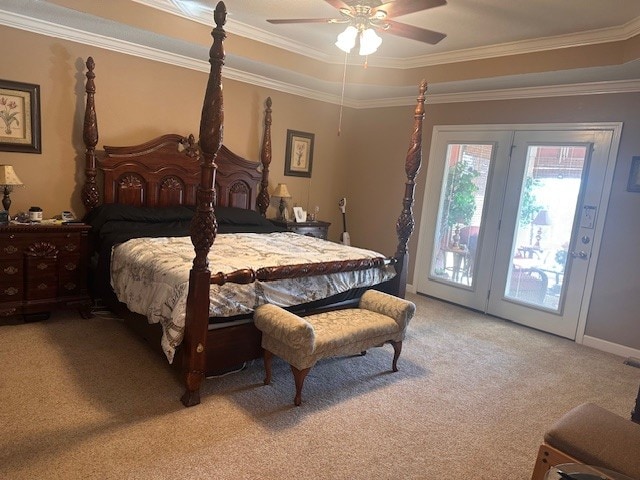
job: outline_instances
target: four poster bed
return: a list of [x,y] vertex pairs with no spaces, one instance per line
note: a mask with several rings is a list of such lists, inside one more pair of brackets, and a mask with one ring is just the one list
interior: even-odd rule
[[[222,145],[223,115],[221,77],[224,55],[226,8],[220,1],[214,12],[213,44],[210,51],[211,68],[202,111],[199,140],[175,134],[165,135],[138,146],[104,147],[105,155],[99,160],[95,151],[98,140],[93,58],[87,59],[86,106],[83,136],[86,149],[85,183],[81,196],[88,213],[84,220],[92,226],[93,271],[92,280],[94,295],[103,299],[146,338],[162,348],[169,361],[176,365],[185,383],[184,406],[200,403],[200,387],[205,376],[221,373],[262,355],[260,331],[252,323],[252,310],[262,303],[275,303],[303,316],[323,310],[354,306],[366,288],[375,288],[404,298],[407,272],[407,244],[413,229],[414,180],[421,163],[421,139],[426,83],[420,85],[405,170],[407,176],[401,214],[396,224],[398,247],[392,258],[373,252],[278,230],[265,216],[270,201],[268,190],[271,155],[271,98],[266,100],[260,163],[243,159]],[[102,203],[97,183],[98,171],[103,178]]]

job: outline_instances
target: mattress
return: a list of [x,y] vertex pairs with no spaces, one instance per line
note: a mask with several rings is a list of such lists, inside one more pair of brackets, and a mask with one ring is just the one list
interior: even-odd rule
[[[110,268],[112,287],[119,301],[125,303],[130,310],[144,315],[153,323],[161,323],[163,331],[162,347],[169,361],[172,362],[175,350],[183,339],[189,274],[195,254],[190,237],[162,237],[158,238],[134,238],[112,248]],[[384,257],[380,253],[289,232],[271,233],[244,233],[218,234],[208,257],[211,273],[227,273],[246,268],[255,269],[286,265],[379,258]],[[357,288],[373,286],[391,279],[396,274],[393,266],[388,265],[369,269],[338,273],[240,285],[228,283],[222,286],[212,285],[210,291],[210,317],[231,317],[251,313],[257,306],[268,303],[286,307],[315,301]]]

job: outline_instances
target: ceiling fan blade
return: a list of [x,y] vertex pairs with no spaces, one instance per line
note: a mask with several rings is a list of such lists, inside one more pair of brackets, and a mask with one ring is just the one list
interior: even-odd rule
[[381,10],[387,13],[387,17],[395,17],[412,13],[440,6],[447,4],[446,0],[397,0],[393,1],[388,1],[377,7],[372,10],[374,14],[377,10]]
[[267,22],[274,24],[286,24],[307,23],[338,23],[342,21],[337,19],[331,18],[313,18],[311,19],[267,19]]
[[425,29],[406,24],[401,23],[390,20],[385,20],[385,23],[389,25],[389,28],[385,32],[395,35],[431,44],[435,45],[436,44],[446,37],[446,34]]
[[351,9],[350,6],[343,1],[341,0],[324,0],[338,10],[345,8],[346,9]]

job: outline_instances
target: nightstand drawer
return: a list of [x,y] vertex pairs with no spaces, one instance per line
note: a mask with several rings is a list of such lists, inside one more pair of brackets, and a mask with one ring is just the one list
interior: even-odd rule
[[8,317],[16,315],[22,313],[22,302],[16,303],[4,303],[0,304],[0,317]]
[[10,281],[13,282],[22,282],[23,276],[23,263],[21,258],[20,260],[8,261],[0,261],[0,282]]
[[17,259],[22,258],[23,247],[22,240],[18,235],[18,239],[16,234],[2,236],[0,240],[0,259]]
[[57,296],[57,282],[55,278],[40,278],[42,279],[35,280],[27,286],[25,293],[25,300],[38,300],[54,298]]
[[14,302],[23,300],[24,288],[23,281],[8,283],[10,282],[0,282],[0,302]]
[[76,306],[86,313],[91,302],[87,291],[88,253],[88,233],[91,228],[83,224],[65,225],[12,225],[0,226],[0,316],[23,314],[39,315],[50,311],[55,307]]
[[320,238],[327,239],[327,230],[319,226],[305,226],[303,227],[299,227],[294,229],[295,233]]
[[286,228],[286,230],[295,233],[319,238],[327,240],[328,236],[328,230],[330,223],[321,221],[307,222],[293,222],[277,220],[270,220],[274,225]]

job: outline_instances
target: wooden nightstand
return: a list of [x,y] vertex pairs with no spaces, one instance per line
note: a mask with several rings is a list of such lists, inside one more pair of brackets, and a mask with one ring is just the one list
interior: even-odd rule
[[88,262],[88,233],[91,227],[81,224],[56,225],[52,224],[0,226],[0,318],[15,315],[24,315],[26,319],[47,318],[52,309],[58,307],[77,307],[84,318],[90,317],[91,300],[87,288]]
[[276,226],[285,227],[288,231],[304,235],[320,238],[326,240],[328,237],[328,230],[331,223],[322,221],[304,222],[299,222],[276,220],[274,219],[270,221]]

